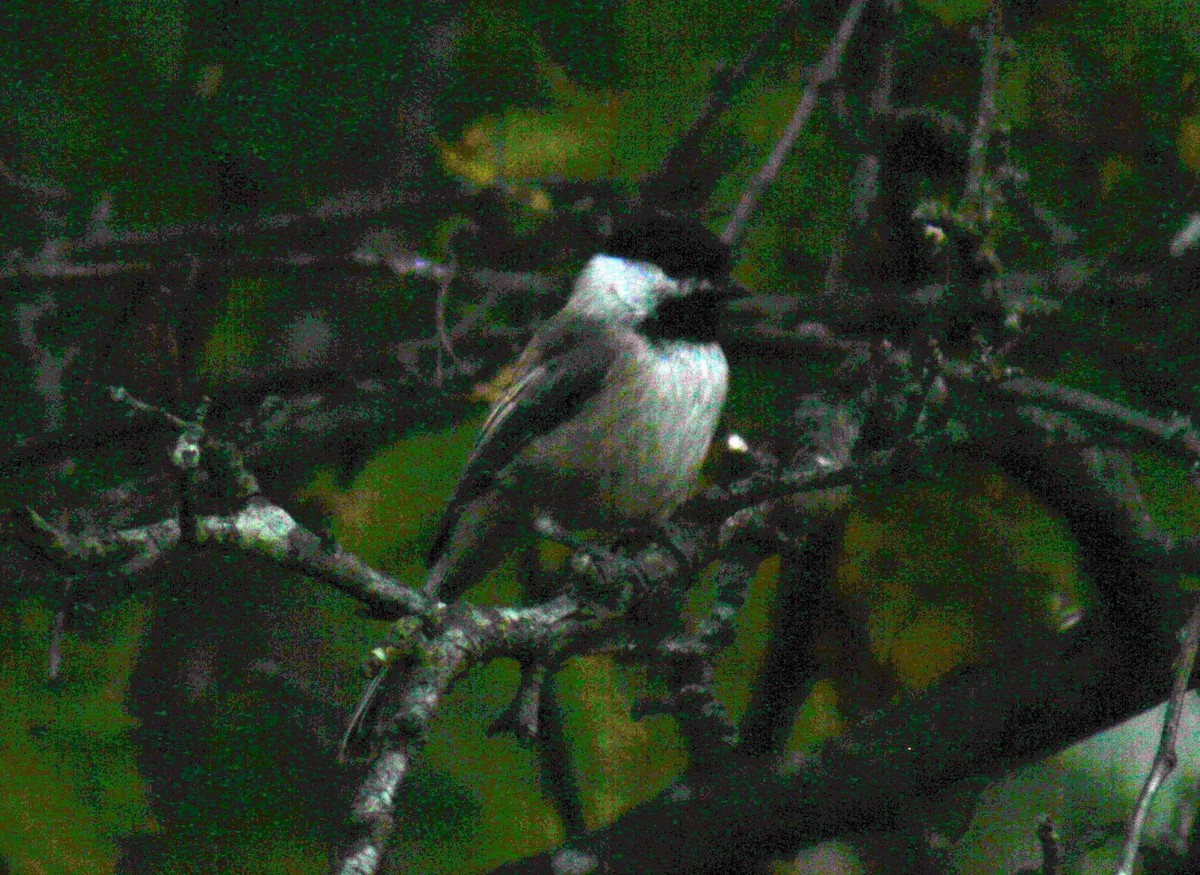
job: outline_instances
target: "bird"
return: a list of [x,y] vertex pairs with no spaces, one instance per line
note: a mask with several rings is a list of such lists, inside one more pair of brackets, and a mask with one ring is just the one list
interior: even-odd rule
[[[427,557],[426,596],[451,603],[501,561],[525,537],[533,537],[533,523],[541,514],[601,545],[611,546],[636,531],[662,524],[692,492],[716,431],[728,388],[729,367],[716,335],[724,305],[743,290],[727,279],[731,248],[696,219],[647,209],[614,222],[614,231],[580,270],[566,304],[533,335],[516,362],[510,382],[490,410],[438,526]],[[342,742],[361,734],[388,670],[384,664],[369,682]]]

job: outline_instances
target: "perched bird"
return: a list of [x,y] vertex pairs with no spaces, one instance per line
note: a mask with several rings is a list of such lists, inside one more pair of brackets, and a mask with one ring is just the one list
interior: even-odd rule
[[[498,564],[522,538],[533,537],[533,521],[541,514],[600,543],[611,544],[633,529],[662,523],[691,493],[717,426],[728,386],[728,366],[715,334],[724,302],[737,293],[725,279],[730,249],[702,224],[661,213],[647,212],[622,222],[576,278],[569,300],[532,338],[517,361],[512,381],[490,411],[440,523],[428,557],[425,593],[449,603]],[[371,682],[353,718],[347,738],[358,731],[385,676],[382,670]]]

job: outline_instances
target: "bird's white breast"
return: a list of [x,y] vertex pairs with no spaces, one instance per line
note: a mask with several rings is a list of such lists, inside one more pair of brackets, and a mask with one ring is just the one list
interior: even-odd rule
[[613,532],[641,523],[663,520],[690,494],[714,434],[727,391],[728,367],[719,345],[679,341],[654,343],[646,341],[616,364],[603,390],[564,426],[526,448],[519,462],[536,469],[555,466],[540,479],[544,486],[536,501],[566,526]]

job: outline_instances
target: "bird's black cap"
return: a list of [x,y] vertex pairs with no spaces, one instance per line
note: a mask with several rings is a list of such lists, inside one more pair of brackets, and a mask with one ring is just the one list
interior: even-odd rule
[[660,267],[667,275],[677,278],[700,278],[714,280],[724,277],[728,270],[731,256],[730,246],[696,219],[684,218],[659,209],[643,211],[614,219],[614,230],[601,249],[609,255],[652,263]]

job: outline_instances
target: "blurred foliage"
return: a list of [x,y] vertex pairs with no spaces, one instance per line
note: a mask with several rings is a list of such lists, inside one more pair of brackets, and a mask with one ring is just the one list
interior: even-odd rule
[[265,309],[265,281],[256,278],[240,279],[231,282],[220,313],[217,317],[207,338],[200,369],[211,378],[229,380],[249,373],[252,359],[263,332],[256,320],[261,318]]
[[[964,875],[1002,875],[1041,865],[1041,849],[1032,826],[1041,815],[1051,816],[1062,839],[1067,872],[1091,875],[1113,872],[1123,838],[1124,824],[1151,766],[1164,713],[1161,705],[1104,733],[1085,740],[1040,763],[1031,764],[996,782],[982,794],[976,814],[954,854],[957,871]],[[1179,819],[1195,806],[1197,780],[1200,776],[1200,749],[1193,742],[1200,730],[1200,706],[1194,692],[1188,696],[1181,726],[1178,767],[1163,784],[1152,806],[1143,844],[1173,846],[1178,841]]]
[[[0,42],[0,161],[31,182],[63,186],[70,194],[33,224],[15,196],[0,197],[0,237],[6,250],[36,251],[48,236],[80,234],[102,193],[113,193],[117,228],[205,219],[218,209],[280,211],[387,177],[398,85],[419,61],[426,5],[181,2],[174,0],[46,4],[9,0],[0,15],[10,39]],[[475,0],[463,6],[462,27],[429,145],[441,171],[421,186],[500,189],[522,223],[535,230],[556,208],[554,182],[606,182],[626,191],[657,164],[691,119],[718,64],[733,61],[772,11],[764,4],[585,0],[553,4]],[[839,654],[837,640],[822,642],[830,668],[800,708],[789,745],[799,749],[834,734],[853,711],[977,661],[1015,635],[1045,633],[1090,599],[1062,525],[991,471],[954,471],[893,493],[863,495],[850,516],[834,586],[868,634],[870,654]],[[1086,252],[1152,253],[1164,236],[1143,231],[1200,171],[1200,6],[1189,0],[1088,0],[1054,3],[1009,3],[1013,49],[1001,64],[1000,119],[1013,130],[1013,161],[1031,171],[1030,190],[1081,230]],[[42,677],[49,613],[34,600],[10,604],[2,616],[0,851],[14,872],[111,872],[119,838],[157,830],[135,762],[125,692],[144,632],[146,606],[133,598],[109,609],[88,642],[69,634],[63,685],[49,692]],[[555,844],[563,835],[532,753],[512,740],[483,735],[517,683],[514,666],[500,663],[466,677],[445,703],[403,796],[395,871],[469,872]],[[252,677],[231,686],[207,713],[206,737],[223,741],[195,771],[198,818],[170,838],[164,871],[254,871],[321,872],[328,847],[271,817],[281,800],[271,792],[241,800],[233,825],[219,776],[251,761],[265,769],[278,752]],[[414,431],[367,462],[349,484],[321,467],[295,499],[319,505],[343,546],[406,578],[419,576],[424,543],[474,438],[474,418],[437,434]],[[574,770],[588,824],[601,824],[665,786],[686,764],[677,729],[669,718],[632,719],[630,707],[648,689],[640,673],[596,656],[570,664],[557,680]],[[820,109],[762,204],[739,254],[738,278],[763,291],[812,295],[846,220],[855,157]],[[720,172],[707,218],[719,224],[779,134],[828,35],[827,20],[791,33],[718,125],[711,149]],[[971,116],[978,80],[959,49],[987,7],[983,0],[920,0],[905,15],[898,98]],[[307,276],[282,280],[231,276],[203,342],[199,371],[208,386],[232,383],[270,362],[269,315],[303,296]],[[344,677],[373,631],[340,597],[312,584],[297,587],[264,636],[272,654],[302,677]],[[739,715],[765,647],[777,562],[761,567],[733,645],[717,666],[721,698]],[[727,417],[737,427],[767,432],[802,387],[822,378],[823,362],[740,378]],[[385,342],[427,320],[423,289],[376,277],[356,281],[365,318],[354,336]],[[1138,457],[1139,470],[1155,513],[1173,532],[1196,531],[1200,507],[1182,472],[1152,456]],[[1079,348],[1061,357],[1054,377],[1122,399],[1124,391],[1097,357]],[[418,215],[404,233],[441,254],[463,216]],[[1103,318],[1077,309],[1066,313],[1084,337],[1127,334],[1139,314]],[[1037,266],[1047,250],[1012,222],[1004,251],[1014,267]],[[471,597],[502,600],[519,594],[511,566],[478,585]],[[95,318],[69,308],[56,323],[64,334],[94,330]],[[9,386],[3,414],[6,427],[34,407]],[[328,697],[350,708],[355,686],[342,681]],[[871,671],[846,676],[835,668],[868,664]]]
[[127,681],[136,656],[146,610],[140,599],[131,599],[102,618],[96,639],[87,644],[72,636],[66,643],[61,687],[49,690],[45,670],[48,658],[47,633],[52,618],[44,606],[32,599],[16,603],[0,611],[0,757],[6,766],[0,772],[0,855],[14,872],[77,872],[102,873],[112,871],[116,840],[129,833],[157,830],[136,766],[129,732],[132,722],[124,708]]

